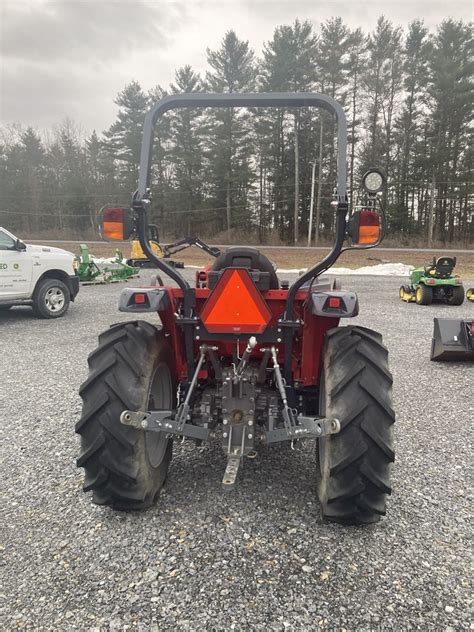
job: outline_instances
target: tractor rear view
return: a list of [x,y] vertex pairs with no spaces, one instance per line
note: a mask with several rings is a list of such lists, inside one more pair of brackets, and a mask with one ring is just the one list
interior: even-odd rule
[[[167,476],[174,438],[186,438],[199,445],[210,440],[220,443],[228,461],[221,480],[224,489],[234,488],[242,462],[263,444],[289,443],[310,439],[316,440],[318,490],[323,518],[347,524],[374,523],[386,512],[386,498],[390,491],[390,467],[394,459],[393,434],[392,379],[381,335],[368,328],[351,325],[339,327],[340,320],[358,315],[358,300],[355,292],[336,289],[320,276],[331,267],[345,248],[373,248],[383,237],[384,222],[378,199],[385,180],[377,169],[366,173],[359,207],[349,210],[346,192],[346,118],[340,105],[325,94],[282,94],[176,95],[166,97],[154,106],[145,119],[138,189],[133,195],[131,208],[108,208],[104,210],[102,232],[107,238],[121,240],[137,235],[144,253],[176,284],[123,290],[118,309],[137,318],[112,326],[99,337],[99,347],[89,355],[89,378],[81,385],[82,415],[76,427],[82,442],[78,465],[85,469],[84,491],[92,491],[94,502],[123,510],[145,509],[155,501]],[[335,241],[331,252],[290,286],[282,286],[271,262],[255,248],[232,247],[218,255],[212,265],[198,273],[195,287],[149,248],[147,215],[151,202],[149,179],[154,128],[159,116],[176,107],[303,107],[321,107],[336,116],[338,132],[337,195],[333,203],[335,215]]]

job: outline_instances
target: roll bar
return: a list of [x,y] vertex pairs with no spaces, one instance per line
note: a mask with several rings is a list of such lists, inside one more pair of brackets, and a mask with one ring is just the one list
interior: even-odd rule
[[347,144],[347,122],[343,108],[331,97],[317,93],[291,93],[219,94],[192,93],[188,94],[169,95],[160,100],[147,114],[144,121],[138,188],[133,195],[132,206],[137,213],[139,238],[142,249],[157,266],[177,283],[184,293],[184,312],[186,317],[190,316],[193,305],[193,297],[191,289],[184,277],[155,255],[150,247],[146,236],[147,220],[146,209],[150,202],[149,191],[154,131],[157,120],[168,110],[183,108],[229,107],[282,107],[286,108],[305,107],[318,107],[335,115],[337,122],[337,185],[336,238],[331,252],[321,261],[303,275],[290,287],[285,311],[284,320],[288,322],[292,321],[294,301],[298,289],[308,280],[320,274],[334,262],[340,254],[344,240],[348,207],[346,190],[347,170],[346,162]]
[[337,156],[337,192],[338,200],[346,201],[346,188],[347,170],[346,163],[347,141],[347,123],[343,108],[331,97],[317,93],[267,93],[215,94],[191,93],[166,96],[157,103],[146,115],[143,128],[143,136],[140,160],[140,167],[138,188],[134,196],[134,200],[139,201],[146,198],[150,183],[150,177],[154,131],[157,120],[167,111],[180,108],[233,107],[282,107],[286,108],[303,107],[316,107],[324,109],[335,115],[337,120],[338,151]]

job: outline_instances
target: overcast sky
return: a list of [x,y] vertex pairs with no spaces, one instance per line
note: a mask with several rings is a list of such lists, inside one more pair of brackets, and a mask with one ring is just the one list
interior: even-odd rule
[[472,2],[463,0],[457,2],[442,0],[314,0],[310,1],[236,0],[169,2],[165,0],[150,2],[143,0],[55,0],[0,0],[0,122],[4,124],[19,123],[45,129],[68,117],[81,124],[87,133],[95,128],[99,132],[110,126],[117,111],[112,99],[132,79],[137,79],[145,90],[159,84],[166,87],[172,80],[176,68],[188,63],[201,72],[206,68],[206,47],[216,48],[227,30],[234,29],[239,37],[248,40],[257,53],[261,52],[262,44],[270,39],[276,26],[293,22],[296,18],[311,20],[318,29],[320,22],[332,16],[341,16],[349,26],[371,30],[381,12],[395,23],[405,26],[413,19],[420,18],[431,28],[447,17],[468,20],[472,19]]

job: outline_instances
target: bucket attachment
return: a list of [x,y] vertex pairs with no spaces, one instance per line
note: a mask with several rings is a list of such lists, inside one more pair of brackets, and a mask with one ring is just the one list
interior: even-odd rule
[[474,360],[474,321],[468,321],[457,319],[442,319],[434,318],[434,327],[430,359],[435,361],[442,360]]

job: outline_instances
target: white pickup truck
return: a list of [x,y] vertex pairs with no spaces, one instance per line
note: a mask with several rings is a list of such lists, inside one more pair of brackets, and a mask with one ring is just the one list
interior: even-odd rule
[[75,256],[71,253],[59,248],[37,245],[26,244],[4,228],[0,227],[0,311],[4,311],[15,305],[22,304],[32,305],[35,315],[41,318],[56,318],[65,314],[68,309],[70,302],[74,300],[79,290],[79,278],[76,273],[77,262]]

